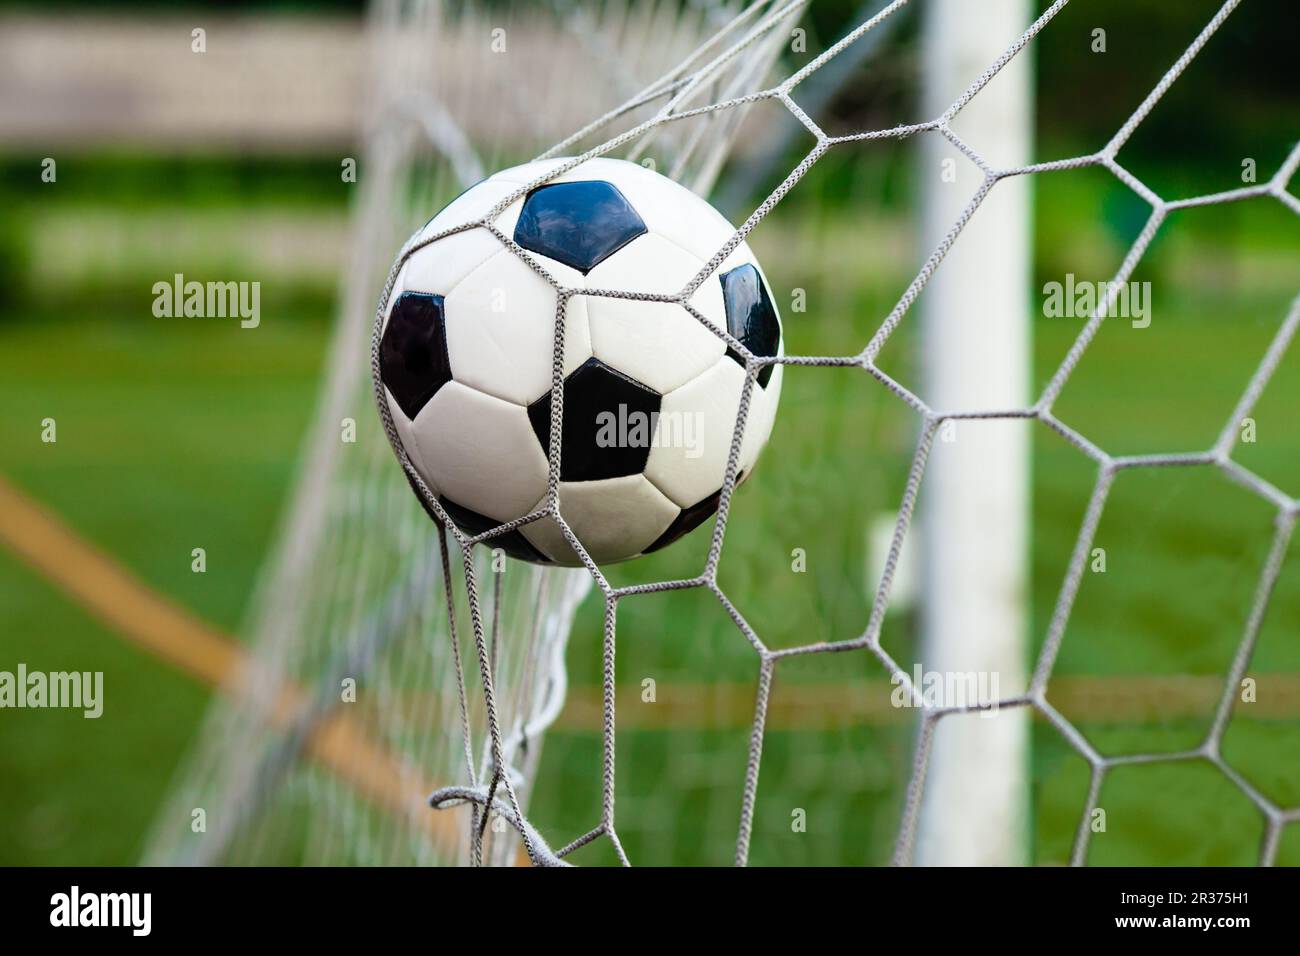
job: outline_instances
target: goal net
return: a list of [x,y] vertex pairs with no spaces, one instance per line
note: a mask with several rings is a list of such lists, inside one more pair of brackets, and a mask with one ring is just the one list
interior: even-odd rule
[[[1293,225],[1300,203],[1288,189],[1300,159],[1294,144],[1240,186],[1185,190],[1147,181],[1125,151],[1216,37],[1249,12],[1230,0],[1210,9],[1098,145],[1042,159],[1007,119],[1031,108],[1013,85],[1041,35],[1082,3],[933,3],[961,28],[916,24],[909,0],[865,4],[853,27],[821,49],[807,0],[761,0],[734,7],[671,3],[563,5],[558,19],[450,6],[379,6],[374,31],[383,66],[360,184],[358,238],[325,395],[296,500],[254,616],[243,681],[218,702],[156,830],[150,861],[514,862],[522,851],[533,863],[1277,862],[1300,819],[1300,784],[1261,758],[1289,715],[1259,704],[1261,688],[1286,696],[1289,655],[1267,638],[1300,503],[1246,434],[1262,420],[1300,317],[1293,277],[1252,276],[1249,329],[1205,333],[1194,304],[1175,299],[1155,326],[1136,301],[1161,238],[1195,211],[1237,206]],[[689,288],[658,300],[684,302],[742,240],[769,266],[786,316],[788,356],[748,359],[747,391],[765,363],[787,365],[787,398],[759,475],[736,493],[737,436],[713,529],[629,567],[561,570],[497,563],[490,537],[438,532],[417,507],[374,420],[365,358],[368,324],[389,250],[460,188],[512,159],[520,129],[545,121],[554,143],[541,156],[617,156],[648,162],[706,195],[721,172],[718,200],[741,226]],[[1128,220],[1082,252],[1083,303],[1029,355],[1024,322],[1026,184],[1064,203],[1056,182],[1082,176],[1117,184]],[[1172,348],[1164,327],[1214,343],[1233,334],[1240,382],[1211,369],[1215,429],[1203,443],[1177,421],[1110,433],[1095,407],[1130,380],[1119,362],[1097,383],[1090,357]],[[951,58],[927,86],[924,116],[891,115],[889,100],[857,104],[873,125],[833,129],[820,115],[865,60],[886,82],[908,59],[871,60],[891,31],[928,31],[927,55]],[[1202,575],[1168,573],[1187,620],[1149,626],[1140,581],[1151,546],[1167,566],[1195,548]],[[892,181],[919,140],[932,227],[914,238]],[[828,216],[859,174],[883,199],[875,221]],[[1164,793],[1198,793],[1172,817],[1148,799],[1154,780]],[[960,854],[946,848],[990,820],[993,835]],[[1155,826],[1165,831],[1136,855],[1115,848]],[[1166,368],[1151,388],[1176,391],[1186,373]],[[476,130],[482,102],[505,127]],[[844,277],[869,268],[887,281],[854,285]],[[206,809],[207,830],[193,830],[194,809]],[[1229,815],[1228,837],[1204,836]],[[1010,273],[981,271],[1001,256]],[[618,89],[622,106],[594,102]],[[582,62],[581,79],[555,66]],[[820,204],[800,192],[816,180]]]
[[[738,11],[719,3],[615,2],[599,4],[377,3],[368,18],[375,77],[357,180],[351,265],[340,290],[341,307],[315,423],[306,445],[297,488],[250,615],[246,653],[236,679],[221,691],[149,839],[146,862],[195,864],[272,862],[390,864],[514,861],[517,842],[495,838],[507,829],[430,810],[427,800],[435,785],[482,778],[500,757],[520,808],[525,807],[544,732],[565,701],[564,653],[576,606],[591,587],[584,571],[528,566],[478,546],[469,559],[485,589],[469,600],[465,551],[431,525],[396,467],[373,408],[367,348],[371,315],[394,249],[429,215],[496,168],[529,158],[568,129],[639,94],[730,23]],[[665,136],[656,153],[682,180],[707,193],[734,134],[736,117],[718,119],[705,137]],[[756,84],[777,51],[770,41],[714,75],[719,90]],[[497,694],[490,732],[476,650],[483,650]]]

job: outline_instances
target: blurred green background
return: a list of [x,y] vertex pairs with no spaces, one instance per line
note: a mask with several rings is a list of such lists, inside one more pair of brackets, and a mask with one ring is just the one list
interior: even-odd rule
[[[340,181],[339,161],[357,146],[330,133],[298,144],[0,140],[0,474],[156,589],[224,630],[237,634],[310,418],[345,256],[351,185]],[[0,547],[0,669],[105,670],[118,705],[97,722],[61,711],[0,711],[0,864],[131,863],[200,718],[210,690],[123,640]],[[1112,453],[1203,450],[1215,439],[1300,288],[1300,218],[1268,198],[1177,212],[1165,224],[1133,277],[1154,288],[1152,328],[1108,322],[1056,406],[1060,417]],[[897,507],[916,435],[916,418],[861,372],[788,368],[778,423],[758,476],[735,495],[720,582],[774,646],[859,635],[873,599],[867,530]],[[1056,669],[1061,678],[1197,677],[1221,677],[1239,640],[1273,528],[1271,508],[1207,468],[1121,474],[1098,533],[1111,558],[1107,574],[1087,576]],[[858,352],[920,266],[914,142],[836,147],[751,238],[786,313],[786,351],[807,355]],[[866,653],[791,662],[800,679],[778,683],[773,703],[799,716],[767,733],[763,777],[801,792],[763,791],[755,826],[753,863],[886,862],[894,836],[913,735],[907,720],[845,720],[834,697],[782,696],[832,679],[841,688],[887,676]],[[1240,187],[1244,158],[1267,180],[1300,136],[1300,96],[1294,72],[1295,11],[1280,2],[1244,3],[1120,154],[1120,161],[1166,199]],[[1100,149],[1219,4],[1076,0],[1036,39],[1038,160]],[[620,836],[635,861],[726,863],[734,836],[750,714],[716,716],[712,729],[628,726],[620,732]],[[1102,793],[1114,826],[1094,840],[1090,863],[1252,863],[1263,822],[1239,791],[1207,764],[1123,768]],[[1264,690],[1259,717],[1236,715],[1224,741],[1227,760],[1271,800],[1300,807],[1300,544],[1293,544],[1251,668]],[[1149,213],[1145,203],[1106,171],[1094,169],[1035,176],[1034,293],[1069,272],[1094,280],[1112,275]],[[695,590],[628,604],[619,623],[655,640],[654,648],[620,647],[619,676],[634,686],[650,665],[661,685],[753,682],[757,662],[714,599]],[[1041,642],[1096,473],[1087,459],[1039,425],[994,423],[1033,431],[1031,600],[1034,642]],[[548,738],[533,812],[540,826],[581,833],[598,815],[599,729],[569,715]],[[1218,696],[1192,693],[1189,702],[1154,699],[1139,716],[1084,700],[1072,718],[1103,753],[1159,752],[1193,746],[1204,734]],[[832,101],[828,129],[874,129],[917,118],[915,28],[909,26]],[[1034,729],[1034,860],[1064,863],[1087,789],[1087,766],[1041,721]],[[1234,454],[1291,496],[1300,494],[1300,357],[1292,347],[1256,410],[1259,440]],[[260,279],[263,323],[255,332],[223,320],[154,319],[151,284],[175,274]],[[704,529],[668,552],[610,571],[614,585],[693,575],[708,544]],[[191,9],[306,22],[320,18],[354,31],[359,4],[221,3]],[[568,656],[573,691],[590,698],[599,686],[600,605],[586,603]],[[1041,388],[1069,348],[1081,322],[1033,315],[1034,385]],[[48,4],[0,7],[0,17],[37,17],[51,28],[88,13],[147,21],[157,6]],[[857,3],[813,3],[808,57],[842,33]],[[916,340],[906,323],[880,360],[894,378],[919,389]],[[887,620],[884,645],[901,661],[911,660],[915,621],[906,607]],[[1278,861],[1300,864],[1300,839],[1291,826]],[[808,834],[790,833],[790,806],[808,810]],[[790,574],[793,547],[805,548],[812,574]],[[208,573],[190,572],[190,549],[207,548]],[[58,444],[39,441],[43,418],[58,420]],[[814,304],[805,314],[787,310],[796,287]],[[1107,29],[1107,53],[1090,52],[1095,27]],[[41,182],[44,157],[57,158],[57,182]],[[776,178],[809,146],[799,141]],[[605,861],[605,846],[578,855]]]

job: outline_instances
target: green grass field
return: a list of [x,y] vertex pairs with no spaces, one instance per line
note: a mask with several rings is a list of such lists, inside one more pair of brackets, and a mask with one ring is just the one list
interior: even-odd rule
[[[198,322],[166,330],[132,316],[110,315],[70,320],[60,317],[6,322],[0,330],[0,438],[4,476],[57,512],[77,530],[157,589],[235,633],[293,469],[295,449],[311,410],[326,324],[302,317],[252,332]],[[0,797],[6,824],[0,827],[0,859],[13,864],[108,863],[134,860],[143,834],[203,711],[209,691],[136,648],[67,601],[61,593],[0,549],[0,618],[4,623],[4,669],[24,661],[32,670],[102,670],[114,705],[97,721],[64,711],[5,711],[0,727]],[[48,416],[58,422],[58,442],[42,444],[39,422]],[[191,550],[206,548],[208,572],[191,572]]]
[[[0,314],[0,471],[147,582],[221,627],[237,632],[310,416],[328,327],[328,284],[273,300],[256,331],[226,320],[151,318],[145,281],[105,289],[105,273],[90,269],[52,310],[19,300]],[[204,710],[208,690],[123,642],[4,551],[0,551],[1,668],[104,670],[115,705],[97,723],[66,713],[7,711],[0,720],[0,863],[129,863]],[[916,439],[917,418],[863,372],[787,368],[781,414],[760,468],[734,498],[720,581],[771,646],[855,637],[864,629],[872,597],[866,529],[896,510]],[[1169,221],[1135,278],[1153,282],[1152,328],[1108,322],[1061,398],[1060,417],[1113,453],[1204,449],[1219,432],[1295,294],[1296,217],[1261,201],[1188,213]],[[1238,641],[1273,525],[1265,504],[1204,468],[1122,474],[1098,531],[1109,569],[1086,577],[1057,667],[1060,676],[1222,675]],[[796,701],[801,719],[767,732],[752,859],[754,863],[886,862],[893,840],[912,746],[909,723],[850,720],[834,710],[834,688],[876,688],[886,675],[866,653],[790,660],[779,669],[773,702]],[[856,353],[921,262],[904,214],[888,205],[864,224],[833,202],[768,222],[753,239],[783,306],[796,286],[808,290],[808,312],[785,312],[788,352]],[[618,738],[620,835],[635,862],[728,863],[735,835],[749,718],[722,707],[706,727],[624,729]],[[1216,770],[1189,764],[1124,768],[1101,795],[1111,826],[1094,840],[1091,863],[1252,863],[1261,818]],[[636,688],[646,676],[707,700],[714,687],[752,688],[758,661],[714,598],[698,590],[640,598],[620,606],[619,681]],[[1099,279],[1112,273],[1142,221],[1120,186],[1103,173],[1038,176],[1036,286],[1067,271]],[[1032,428],[1032,615],[1035,646],[1042,639],[1095,476],[1095,466],[1041,425],[990,423],[970,427]],[[599,811],[599,732],[566,725],[549,736],[533,813],[544,831],[572,837],[593,826]],[[1034,733],[1034,859],[1064,862],[1087,788],[1086,766],[1045,723]],[[1286,718],[1235,718],[1224,744],[1228,759],[1266,795],[1300,805],[1300,701]],[[1293,347],[1257,409],[1258,442],[1240,446],[1240,460],[1292,495],[1300,492],[1300,438],[1293,419],[1300,396],[1300,356]],[[1171,720],[1120,721],[1095,706],[1079,715],[1079,727],[1103,753],[1165,752],[1196,743],[1206,730],[1214,702]],[[1293,546],[1251,673],[1300,672],[1300,545]],[[610,571],[615,585],[692,575],[701,568],[708,532],[703,529],[669,551]],[[592,600],[582,609],[568,658],[574,694],[598,689],[600,607]],[[1034,383],[1043,385],[1076,335],[1077,319],[1034,319]],[[881,359],[889,373],[917,389],[917,343],[907,323]],[[905,610],[886,619],[884,645],[902,662],[914,660],[914,614]],[[189,270],[239,254],[221,245],[194,251]],[[1280,861],[1300,864],[1300,836],[1285,839]],[[44,417],[58,420],[58,443],[39,441]],[[192,548],[207,549],[208,572],[191,573]],[[806,550],[808,573],[791,572],[792,549]],[[807,833],[790,832],[793,809],[807,811]],[[579,852],[578,860],[608,860],[604,845]]]

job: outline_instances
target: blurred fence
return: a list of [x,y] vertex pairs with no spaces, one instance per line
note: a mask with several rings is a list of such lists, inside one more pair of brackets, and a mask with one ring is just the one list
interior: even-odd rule
[[[53,146],[83,148],[126,146],[166,150],[234,149],[270,153],[341,148],[356,142],[366,122],[368,50],[363,18],[223,15],[197,11],[184,17],[0,15],[0,149],[13,152]],[[530,60],[559,60],[577,65],[608,57],[605,38],[577,17],[560,24],[539,7],[537,18],[482,33],[449,33],[426,58],[431,86],[443,101],[479,106],[457,112],[471,141],[500,136],[497,105],[487,99],[499,86],[481,81],[496,56],[510,56],[512,74],[554,77],[558,71]],[[570,81],[553,90],[520,90],[521,97],[544,100],[548,125],[558,129],[578,128],[611,96],[601,85]],[[518,144],[532,143],[534,130],[520,128]],[[196,52],[195,30],[202,30],[203,52]]]

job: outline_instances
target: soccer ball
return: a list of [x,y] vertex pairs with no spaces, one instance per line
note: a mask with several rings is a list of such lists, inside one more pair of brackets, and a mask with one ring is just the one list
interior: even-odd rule
[[[560,437],[559,512],[595,563],[616,562],[661,549],[700,525],[717,510],[745,379],[744,358],[715,331],[723,328],[757,357],[782,355],[781,323],[765,278],[749,247],[743,241],[687,300],[712,329],[679,304],[595,295],[594,290],[678,296],[735,231],[705,200],[664,176],[634,163],[601,158],[590,161],[524,191],[566,161],[539,161],[500,172],[465,191],[416,233],[379,315],[378,355],[381,401],[387,405],[399,450],[454,522],[471,536],[538,511],[547,499],[553,363],[562,360],[564,383]],[[772,429],[781,386],[782,366],[771,363],[757,372],[739,455],[738,476],[747,478]],[[490,544],[527,561],[571,565],[582,563],[554,520],[546,516],[490,539]],[[490,223],[525,251],[529,263],[480,223],[495,207],[519,193]],[[566,302],[562,354],[555,355],[555,326],[559,289],[574,290]],[[479,225],[420,246],[420,241],[469,222]]]

